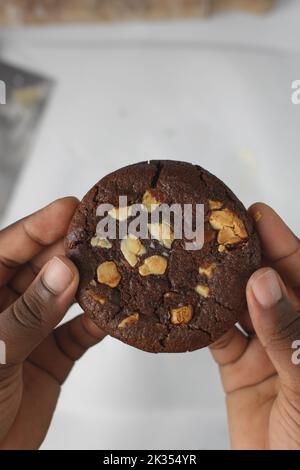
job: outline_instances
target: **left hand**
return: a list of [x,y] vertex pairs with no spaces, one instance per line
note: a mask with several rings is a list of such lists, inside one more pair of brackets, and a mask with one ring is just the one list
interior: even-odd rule
[[94,323],[83,314],[55,329],[54,328],[63,318],[74,298],[78,284],[79,276],[76,268],[72,262],[64,256],[63,239],[78,202],[75,198],[69,197],[55,201],[45,208],[1,231],[0,237],[0,347],[6,346],[6,364],[0,364],[0,449],[34,449],[40,446],[48,430],[59,395],[61,386],[75,363],[87,349],[101,340],[106,335]]

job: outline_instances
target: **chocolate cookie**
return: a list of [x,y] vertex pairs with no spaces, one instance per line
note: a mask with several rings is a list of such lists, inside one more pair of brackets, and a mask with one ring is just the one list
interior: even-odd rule
[[[150,161],[136,164],[120,169],[106,176],[91,189],[78,207],[70,226],[66,241],[66,253],[78,267],[80,274],[80,283],[76,300],[96,324],[111,335],[133,346],[149,352],[178,352],[191,351],[206,346],[217,339],[234,325],[246,307],[245,292],[246,283],[252,272],[260,266],[261,256],[260,244],[251,219],[242,204],[223,182],[199,166],[175,161]],[[154,213],[174,204],[180,210],[177,214],[172,213],[167,223],[161,214],[155,220]],[[178,221],[184,227],[189,215],[189,238],[185,232],[178,236]],[[203,210],[202,230],[197,225],[197,210],[200,203]],[[143,237],[132,232],[132,226],[141,231],[141,224],[144,230]],[[202,248],[196,235],[201,232],[205,235]],[[110,229],[109,236],[103,234],[104,221]],[[127,196],[126,205],[120,203],[119,196]],[[119,234],[125,227],[129,232],[126,236]],[[137,225],[138,215],[143,216]],[[190,212],[185,212],[185,207],[190,207]]]

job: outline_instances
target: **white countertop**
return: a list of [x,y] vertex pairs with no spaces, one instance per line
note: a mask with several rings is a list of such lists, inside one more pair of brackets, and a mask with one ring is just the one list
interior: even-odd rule
[[[200,21],[148,24],[143,23],[86,27],[70,27],[1,31],[0,36],[4,41],[2,52],[5,58],[52,76],[57,82],[50,105],[45,115],[31,156],[21,176],[5,220],[10,222],[60,196],[71,194],[81,197],[102,176],[120,166],[141,160],[163,157],[196,162],[214,173],[227,183],[246,205],[259,199],[273,205],[296,231],[300,234],[299,201],[299,145],[300,107],[291,103],[291,81],[300,78],[299,62],[300,52],[299,34],[300,2],[286,1],[278,10],[263,18],[231,13]],[[110,338],[87,353],[74,370],[63,390],[54,420],[43,448],[224,448],[228,446],[224,401],[217,370],[207,350],[178,355],[153,355],[141,352]]]

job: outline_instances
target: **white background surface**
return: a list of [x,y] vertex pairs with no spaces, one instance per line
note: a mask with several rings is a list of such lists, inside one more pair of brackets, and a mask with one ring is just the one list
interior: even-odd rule
[[[299,235],[300,231],[299,206],[299,177],[300,107],[291,104],[291,81],[299,78],[300,45],[299,41],[300,1],[284,1],[277,11],[263,18],[237,14],[226,14],[204,21],[63,28],[33,29],[0,32],[3,57],[49,75],[57,81],[52,100],[41,125],[38,138],[7,213],[5,222],[12,221],[60,196],[71,194],[81,197],[100,177],[122,165],[145,159],[164,157],[195,162],[207,168],[226,182],[247,206],[256,200],[268,202],[278,210]],[[108,337],[103,343],[87,353],[74,370],[63,390],[56,414],[43,448],[228,448],[224,399],[217,370],[207,350],[177,355],[153,355],[141,352]]]

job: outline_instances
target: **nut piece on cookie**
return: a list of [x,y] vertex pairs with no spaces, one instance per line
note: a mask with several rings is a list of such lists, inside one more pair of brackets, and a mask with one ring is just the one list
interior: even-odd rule
[[158,255],[154,255],[145,259],[143,264],[139,268],[139,272],[141,276],[145,276],[153,274],[154,275],[162,275],[165,273],[167,266],[167,260],[163,257]]
[[139,313],[137,312],[135,312],[130,315],[122,320],[118,325],[119,330],[120,329],[123,329],[128,326],[130,326],[136,323],[139,319]]
[[237,236],[234,231],[233,228],[225,226],[219,231],[218,235],[217,240],[220,245],[224,245],[233,244],[239,243],[241,241],[240,237]]
[[92,247],[98,247],[108,249],[110,249],[112,246],[111,242],[107,239],[105,238],[101,238],[96,236],[92,238],[90,243]]
[[199,267],[199,274],[201,274],[207,277],[207,278],[211,278],[213,274],[213,272],[215,268],[215,264],[213,263],[210,264],[206,266],[203,266]]
[[106,298],[96,293],[91,289],[88,290],[88,295],[94,300],[99,303],[103,305],[106,303]]
[[198,284],[195,288],[195,291],[201,296],[208,299],[210,290],[208,286],[202,284]]
[[226,209],[213,211],[210,216],[209,221],[211,225],[215,230],[219,231],[218,236],[218,244],[227,246],[225,245],[235,244],[240,242],[248,237],[248,235],[243,222],[237,215],[227,208]]
[[186,324],[191,321],[192,317],[193,310],[191,305],[187,305],[185,306],[179,307],[171,309],[171,322],[173,325],[177,325]]
[[119,283],[121,279],[121,275],[118,271],[116,264],[112,261],[105,261],[98,266],[97,271],[97,276],[98,282],[107,285],[112,288],[116,287]]
[[156,223],[148,224],[148,229],[151,235],[151,237],[157,240],[164,246],[168,249],[170,249],[174,240],[174,234],[172,228],[169,224],[162,222],[164,223]]
[[128,219],[132,214],[132,210],[131,206],[126,206],[122,207],[114,208],[109,211],[108,210],[108,215],[115,219],[119,221],[124,221]]
[[223,204],[222,202],[215,200],[209,200],[209,208],[212,210],[217,210],[222,208]]
[[143,206],[144,205],[148,212],[153,212],[160,204],[160,203],[154,195],[148,190],[144,193],[142,201]]
[[120,246],[121,251],[124,257],[129,264],[133,267],[137,264],[138,260],[138,256],[142,255],[146,252],[145,248],[142,244],[141,241],[132,235],[129,235],[127,238],[122,240]]

